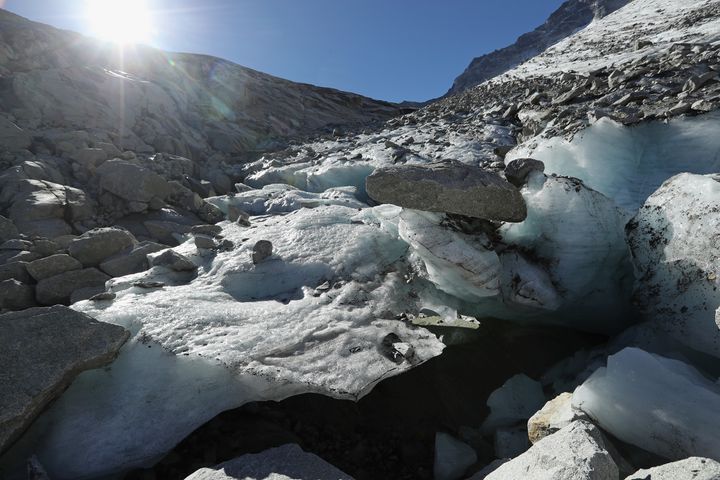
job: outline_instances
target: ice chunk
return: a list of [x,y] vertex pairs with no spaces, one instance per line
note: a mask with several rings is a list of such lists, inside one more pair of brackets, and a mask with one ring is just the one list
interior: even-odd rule
[[627,348],[608,358],[607,367],[598,369],[588,380],[575,390],[573,397],[573,406],[585,412],[597,422],[599,426],[621,440],[670,459],[680,459],[696,455],[720,460],[720,418],[717,414],[720,410],[720,387],[690,366],[680,361],[651,354],[636,348]]
[[443,432],[437,432],[435,439],[434,480],[455,480],[460,479],[468,468],[477,461],[477,454],[470,446],[448,434]]
[[588,186],[601,192],[629,211],[634,211],[667,179],[680,172],[689,172],[701,174],[713,173],[719,170],[720,136],[714,134],[720,124],[720,113],[716,112],[696,117],[675,119],[669,122],[650,122],[631,127],[626,127],[605,117],[568,141],[561,137],[543,140],[538,144],[516,149],[506,157],[506,163],[516,158],[531,157],[545,162],[547,172],[581,178]]
[[720,325],[716,318],[716,311],[720,306],[720,244],[717,239],[720,228],[720,184],[715,177],[683,173],[670,179],[648,199],[628,226],[628,239],[636,272],[636,297],[647,316],[652,322],[687,346],[720,357]]
[[[397,320],[385,320],[394,313],[417,308],[423,297],[412,291],[400,271],[408,245],[381,228],[381,219],[366,223],[361,219],[373,217],[372,213],[338,206],[327,206],[254,221],[254,229],[227,223],[222,232],[236,247],[200,257],[189,241],[175,249],[200,265],[195,279],[157,267],[147,272],[114,280],[109,286],[118,295],[113,302],[82,302],[73,306],[106,322],[124,325],[135,334],[111,369],[81,376],[17,446],[14,459],[35,451],[53,479],[103,475],[152,461],[197,427],[222,411],[258,399],[280,399],[293,394],[316,392],[340,398],[359,399],[384,377],[397,374],[442,352],[443,344],[426,330]],[[252,246],[262,239],[272,239],[274,256],[255,266],[251,260]],[[390,358],[382,347],[388,337],[409,355]],[[140,280],[163,282],[163,288],[143,289],[133,285]],[[318,296],[313,295],[316,287],[329,281],[334,287]]]
[[526,421],[545,404],[546,399],[543,393],[541,384],[523,374],[519,374],[512,377],[490,395],[486,403],[492,411],[482,425],[483,432],[489,433],[500,427],[510,427],[522,421]]
[[487,248],[487,239],[482,235],[471,236],[452,231],[441,225],[445,215],[404,209],[400,215],[399,232],[401,237],[410,244],[413,250],[424,262],[430,280],[440,289],[463,300],[474,301],[490,296],[496,296],[499,292],[499,280],[501,265],[497,254]]

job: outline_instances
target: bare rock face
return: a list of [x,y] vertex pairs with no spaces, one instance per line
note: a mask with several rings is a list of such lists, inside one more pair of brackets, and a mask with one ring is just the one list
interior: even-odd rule
[[170,195],[172,191],[166,180],[159,175],[135,164],[119,159],[115,159],[103,163],[96,171],[98,175],[101,188],[129,202],[150,203],[154,198],[163,200]]
[[509,70],[541,52],[552,45],[590,24],[594,19],[601,18],[626,5],[632,0],[567,0],[552,14],[545,23],[533,31],[520,36],[514,44],[474,59],[463,73],[457,77],[447,95],[457,94]]
[[297,444],[289,444],[270,449],[257,454],[247,454],[212,468],[202,468],[186,478],[186,480],[229,480],[249,478],[260,480],[302,479],[325,480],[353,480],[351,477],[312,453],[304,452]]
[[62,306],[45,308],[34,308],[23,311],[0,315],[0,394],[0,453],[16,440],[48,403],[63,391],[79,373],[84,370],[101,367],[114,359],[118,351],[130,334],[121,327],[96,321],[91,317]]
[[439,162],[426,165],[405,165],[376,169],[366,180],[366,189],[369,196],[378,203],[388,203],[412,209],[425,211],[451,213],[483,219],[513,222],[523,221],[527,215],[526,205],[518,189],[494,173],[457,162]]
[[531,443],[535,444],[540,440],[579,419],[587,420],[589,418],[584,413],[572,407],[572,394],[567,392],[559,395],[552,400],[546,403],[544,407],[529,419],[528,424],[528,436]]
[[691,457],[687,459],[666,464],[656,467],[648,469],[642,469],[627,477],[625,480],[714,480],[720,479],[720,463],[711,459],[699,457]]

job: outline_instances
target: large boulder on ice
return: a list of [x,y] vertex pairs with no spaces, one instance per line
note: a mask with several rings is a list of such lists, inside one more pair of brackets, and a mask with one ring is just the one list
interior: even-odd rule
[[247,454],[211,468],[202,468],[189,476],[184,480],[233,480],[242,479],[265,480],[354,480],[350,476],[331,465],[316,455],[303,451],[297,444],[288,444],[255,454]]
[[[419,310],[434,288],[406,283],[405,257],[408,245],[379,220],[385,206],[361,211],[340,206],[324,206],[256,220],[252,229],[229,223],[223,226],[222,235],[236,246],[232,249],[220,249],[207,256],[198,255],[191,240],[174,249],[198,265],[198,272],[178,272],[162,267],[109,281],[108,286],[117,297],[111,301],[74,303],[74,307],[101,320],[129,327],[135,333],[109,371],[84,372],[36,424],[4,461],[14,466],[30,452],[36,452],[51,476],[66,478],[101,476],[152,461],[218,413],[251,401],[280,400],[290,395],[312,392],[348,399],[358,399],[370,391],[379,380],[403,372],[441,353],[444,344],[429,331],[392,318],[401,311]],[[272,238],[274,255],[255,266],[250,252],[257,241]],[[163,288],[139,288],[138,283],[163,282]],[[315,289],[327,281],[332,287],[316,297]]]
[[608,358],[606,368],[600,368],[573,393],[573,405],[588,414],[599,426],[621,440],[669,459],[681,459],[694,455],[720,459],[720,419],[717,414],[720,409],[720,386],[712,381],[684,362],[651,354],[636,348],[627,348]]
[[712,459],[697,457],[692,457],[687,459],[674,462],[647,469],[642,469],[627,477],[625,480],[716,480],[720,479],[720,463]]
[[525,219],[527,211],[522,195],[513,185],[494,173],[457,162],[448,161],[422,165],[403,165],[376,169],[366,180],[366,192],[376,202],[392,204],[416,210],[451,213],[484,219],[513,222],[519,222]]
[[653,323],[689,347],[720,357],[720,327],[716,320],[716,311],[720,306],[720,244],[717,240],[717,233],[720,229],[720,178],[712,175],[698,175],[683,173],[668,180],[647,200],[627,227],[627,236],[636,273],[635,296],[642,310]]
[[486,480],[524,479],[531,480],[617,480],[619,476],[618,468],[606,447],[601,431],[589,422],[576,421],[555,433],[540,440],[526,452],[512,460],[505,463],[485,477]]
[[0,316],[0,386],[0,452],[4,451],[28,426],[43,409],[70,384],[77,374],[84,370],[100,367],[112,361],[129,334],[124,328],[97,321],[88,316],[65,307],[57,306],[46,308],[36,308]]

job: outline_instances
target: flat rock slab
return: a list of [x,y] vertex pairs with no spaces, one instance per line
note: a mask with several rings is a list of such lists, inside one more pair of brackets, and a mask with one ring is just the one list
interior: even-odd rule
[[62,306],[44,308],[34,308],[18,312],[0,315],[0,404],[0,453],[19,437],[49,402],[59,395],[79,373],[85,370],[100,367],[112,361],[120,348],[129,336],[129,332],[118,326],[100,322],[87,315]]
[[103,287],[111,277],[95,268],[84,268],[86,269],[68,271],[52,277],[41,280],[36,287],[36,297],[39,304],[50,305],[62,303],[69,303],[73,292],[82,289],[92,287]]
[[451,213],[490,220],[513,222],[522,222],[527,216],[526,205],[518,189],[495,173],[456,162],[440,162],[424,165],[404,165],[376,169],[366,180],[366,192],[375,201],[423,211]]
[[712,459],[699,457],[690,457],[690,458],[658,466],[653,468],[640,470],[629,476],[624,480],[716,480],[720,479],[720,463]]
[[232,480],[243,479],[266,480],[303,480],[307,479],[320,480],[353,480],[352,477],[341,471],[314,454],[305,452],[297,444],[289,444],[270,449],[257,454],[247,454],[211,468],[202,468],[189,476],[184,480]]

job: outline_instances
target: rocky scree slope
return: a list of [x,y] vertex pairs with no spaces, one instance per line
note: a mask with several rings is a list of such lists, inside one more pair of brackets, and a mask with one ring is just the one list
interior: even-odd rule
[[[487,317],[541,325],[553,324],[610,335],[609,343],[566,359],[537,380],[517,374],[487,398],[490,415],[483,424],[437,436],[436,463],[456,479],[471,473],[478,436],[491,443],[498,460],[474,478],[507,478],[530,468],[534,478],[585,478],[615,480],[639,469],[699,455],[717,460],[718,429],[711,419],[719,401],[716,361],[720,354],[716,317],[719,306],[716,231],[720,142],[716,136],[719,96],[720,3],[713,1],[635,0],[502,76],[366,131],[328,133],[235,166],[219,180],[204,182],[182,172],[188,160],[181,156],[122,153],[120,159],[99,160],[100,205],[114,205],[110,217],[134,232],[92,230],[77,238],[51,235],[61,263],[106,271],[108,259],[127,258],[133,249],[95,252],[95,235],[115,239],[101,244],[131,247],[165,233],[178,247],[143,257],[144,267],[105,283],[99,296],[72,304],[74,309],[133,332],[110,370],[84,372],[0,461],[0,468],[13,473],[33,452],[57,478],[103,475],[150,463],[218,412],[249,402],[312,392],[358,400],[384,378],[404,372],[437,355],[460,334],[433,335],[425,327],[474,329]],[[76,228],[80,194],[49,178],[29,179],[27,175],[54,175],[41,156],[13,166],[11,180],[33,187],[9,205],[60,205],[46,209],[68,228]],[[24,257],[47,245],[41,237],[20,236],[13,228],[27,219],[19,214],[5,224],[13,245]],[[140,189],[116,180],[118,171],[149,179]],[[394,191],[382,179],[403,178],[403,190]],[[187,202],[187,210],[166,204],[176,195]],[[528,418],[542,408],[531,424],[533,446],[528,445]],[[50,265],[25,266],[40,276]],[[205,215],[207,225],[193,225],[192,216]],[[429,190],[438,193],[431,203],[421,195]],[[713,470],[713,460],[692,461]],[[482,201],[483,211],[462,208]],[[228,194],[212,196],[223,184]]]
[[446,96],[460,93],[487,80],[504,73],[540,53],[550,46],[582,29],[595,20],[603,17],[626,5],[630,0],[567,0],[543,24],[533,31],[520,36],[515,43],[511,45],[474,59],[462,74],[455,79]]

